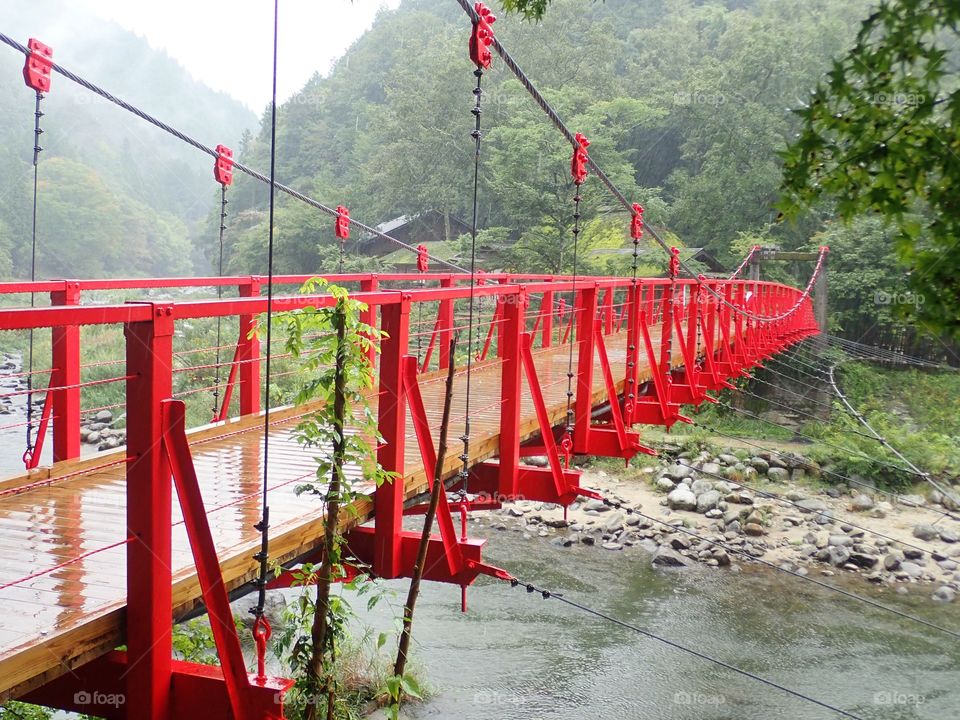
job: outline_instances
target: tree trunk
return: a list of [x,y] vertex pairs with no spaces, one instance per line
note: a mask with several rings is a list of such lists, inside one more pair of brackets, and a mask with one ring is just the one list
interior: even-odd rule
[[[346,327],[346,318],[344,309],[338,305],[334,317],[337,335],[334,393],[334,426],[337,436],[333,448],[333,467],[326,497],[327,501],[323,558],[318,576],[316,600],[311,631],[312,651],[308,672],[312,687],[315,691],[320,688],[325,659],[332,648],[333,639],[330,635],[328,618],[334,565],[339,562],[339,550],[335,547],[340,505],[341,480],[345,453],[344,427],[345,423],[346,347],[345,335]],[[333,677],[327,677],[325,687],[328,697],[327,717],[332,718],[333,702]],[[315,696],[306,708],[305,720],[314,720],[317,716],[317,699]]]
[[431,532],[440,498],[440,493],[445,491],[442,475],[447,449],[447,437],[451,411],[455,370],[454,358],[456,342],[455,337],[450,344],[450,361],[446,381],[446,389],[436,462],[433,474],[433,484],[429,506],[425,518],[416,561],[414,566],[407,598],[404,608],[403,623],[393,675],[400,677],[404,674],[412,631],[413,615],[425,564]]

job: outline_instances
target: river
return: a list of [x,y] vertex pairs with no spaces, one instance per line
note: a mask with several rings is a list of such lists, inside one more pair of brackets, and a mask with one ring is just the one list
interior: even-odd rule
[[[676,570],[654,570],[643,550],[608,551],[595,547],[558,548],[542,538],[523,539],[519,532],[490,530],[471,523],[472,535],[490,534],[485,559],[536,585],[565,593],[570,599],[870,720],[960,719],[960,648],[954,638],[796,578],[767,569],[745,568],[742,572],[698,566]],[[469,613],[459,613],[459,588],[426,583],[417,607],[414,631],[414,655],[432,692],[426,703],[406,710],[411,718],[534,720],[589,718],[593,720],[649,719],[748,720],[831,718],[835,713],[563,604],[496,581],[481,579],[469,592]],[[960,628],[960,610],[930,602],[928,588],[907,596],[879,592],[853,577],[846,588],[953,629]],[[392,629],[393,610],[381,604],[371,621],[377,631]],[[393,581],[398,606],[405,595],[406,581]]]

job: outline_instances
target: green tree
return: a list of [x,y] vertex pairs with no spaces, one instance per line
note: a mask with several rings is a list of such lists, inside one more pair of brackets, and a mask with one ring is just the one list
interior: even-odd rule
[[933,329],[960,336],[960,286],[955,279],[960,269],[960,132],[960,91],[951,64],[956,53],[960,4],[937,0],[884,0],[864,21],[852,50],[838,60],[798,113],[803,126],[799,136],[785,153],[784,198],[781,207],[790,218],[820,201],[832,202],[841,217],[849,219],[865,213],[878,213],[896,228],[899,256],[908,271],[911,286],[925,301],[913,307],[913,315]]

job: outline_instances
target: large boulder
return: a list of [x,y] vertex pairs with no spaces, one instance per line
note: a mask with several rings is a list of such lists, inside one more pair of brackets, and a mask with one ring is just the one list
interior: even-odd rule
[[885,570],[892,572],[898,570],[905,559],[903,553],[898,550],[892,550],[883,558],[883,566]]
[[669,466],[664,469],[664,475],[675,481],[679,481],[685,478],[690,477],[692,473],[692,469],[688,466],[684,464],[675,464]]
[[664,492],[669,492],[673,490],[675,486],[675,484],[672,480],[667,477],[662,477],[656,480],[655,485],[658,489]]
[[821,512],[827,510],[828,506],[824,501],[814,498],[804,498],[796,501],[795,505],[801,512],[806,513]]
[[719,492],[715,490],[710,490],[697,496],[696,503],[697,512],[704,513],[710,510],[715,509],[718,505],[721,497]]
[[668,506],[672,509],[677,510],[695,510],[697,507],[697,498],[690,488],[684,485],[680,485],[668,494],[667,499]]
[[663,546],[658,548],[651,561],[652,566],[667,567],[684,567],[688,565],[688,560],[673,550]]
[[760,457],[753,457],[748,461],[749,465],[755,469],[758,473],[763,474],[768,472],[770,465],[767,460]]
[[767,475],[770,480],[778,482],[786,482],[790,478],[789,471],[783,468],[771,467],[767,471]]
[[942,602],[953,602],[956,597],[956,591],[947,586],[942,586],[933,593],[932,597],[935,601]]
[[710,481],[703,479],[698,479],[693,481],[690,487],[693,493],[698,496],[706,492],[713,490],[713,485]]
[[854,497],[851,506],[854,511],[862,512],[873,509],[875,505],[873,498],[866,494],[860,493]]
[[916,525],[913,529],[913,536],[925,541],[931,541],[940,538],[940,532],[938,528],[930,524],[923,523]]

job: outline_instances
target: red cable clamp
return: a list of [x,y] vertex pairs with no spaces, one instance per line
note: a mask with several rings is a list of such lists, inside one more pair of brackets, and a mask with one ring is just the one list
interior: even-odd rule
[[428,272],[429,267],[428,248],[422,243],[416,247],[417,255],[417,270],[422,273]]
[[344,239],[349,239],[349,220],[350,216],[349,211],[345,206],[338,205],[336,209],[337,215],[335,226],[335,232],[337,238]]
[[643,235],[643,216],[644,210],[641,205],[637,203],[633,203],[632,207],[633,213],[631,220],[631,224],[630,233],[632,238],[637,241],[641,239]]
[[591,144],[583,134],[578,132],[575,136],[575,145],[571,162],[571,175],[575,184],[579,185],[583,183],[588,175],[587,163],[588,159],[587,147]]
[[491,68],[492,55],[488,47],[493,43],[494,35],[492,24],[497,20],[490,10],[481,2],[476,2],[473,6],[479,20],[473,22],[473,30],[469,40],[469,50],[470,58],[478,68],[485,69]]
[[679,275],[680,269],[680,260],[679,256],[680,252],[677,247],[671,247],[670,251],[671,253],[671,257],[669,263],[669,271],[671,278],[675,278]]
[[23,70],[23,75],[26,85],[38,92],[43,93],[49,92],[51,85],[51,77],[53,61],[53,53],[52,48],[31,37],[28,42],[29,53],[26,58]]
[[216,181],[222,185],[227,186],[232,185],[233,169],[233,153],[231,149],[226,146],[220,144],[215,147],[217,155],[214,167],[214,176]]

